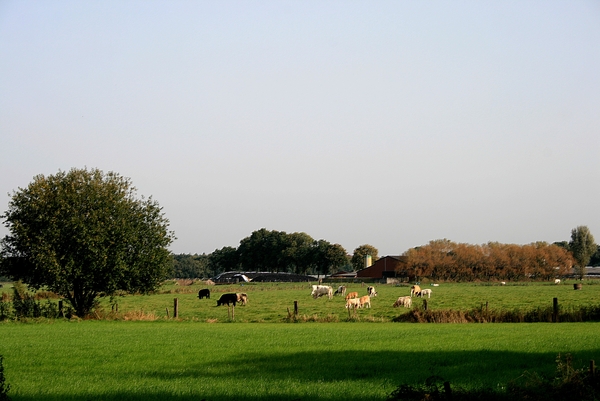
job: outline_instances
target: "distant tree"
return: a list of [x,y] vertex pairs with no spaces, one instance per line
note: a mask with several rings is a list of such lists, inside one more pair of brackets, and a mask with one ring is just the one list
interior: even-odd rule
[[177,254],[173,256],[173,269],[172,278],[204,278],[209,276],[209,257],[204,254],[200,255],[196,254],[192,255],[190,254]]
[[569,243],[569,248],[576,262],[577,266],[576,272],[581,280],[585,275],[585,269],[588,265],[592,256],[597,252],[597,247],[593,236],[587,226],[579,226],[571,231],[571,240]]
[[8,210],[2,216],[10,233],[0,241],[0,252],[3,259],[0,273],[21,280],[35,289],[44,287],[66,298],[74,308],[78,316],[85,316],[92,308],[97,297],[114,294],[117,290],[146,293],[155,289],[167,275],[172,266],[171,254],[167,248],[173,241],[174,235],[168,229],[168,222],[158,204],[150,198],[137,198],[135,189],[129,180],[113,172],[105,173],[97,169],[74,169],[48,176],[38,175],[28,187],[14,192]]
[[434,280],[463,281],[503,279],[514,280],[528,279],[539,280],[545,280],[566,275],[573,264],[572,255],[562,247],[541,242],[525,245],[503,244],[493,242],[483,245],[457,244],[445,239],[432,241],[426,245],[411,249],[404,253],[407,259],[406,264],[402,266],[402,273],[412,276],[421,277],[428,277]]
[[213,252],[208,256],[209,262],[209,271],[211,276],[215,276],[221,273],[228,271],[235,271],[239,269],[240,265],[238,252],[236,248],[228,246],[218,249]]
[[600,245],[597,245],[597,247],[596,251],[592,256],[589,263],[590,266],[594,266],[595,267],[600,266]]
[[284,239],[285,243],[285,247],[283,249],[283,255],[282,260],[284,271],[300,274],[306,274],[311,263],[310,256],[311,250],[314,240],[311,236],[303,232],[295,232],[297,233],[287,234]]
[[358,247],[354,250],[353,255],[351,259],[351,264],[354,270],[358,271],[365,267],[365,256],[370,255],[374,263],[378,258],[378,250],[373,245],[365,244]]
[[322,274],[329,274],[334,270],[346,265],[348,262],[346,250],[340,244],[332,244],[324,240],[318,240],[313,243],[312,252],[312,263],[315,273]]
[[263,228],[259,230],[255,231],[248,237],[241,240],[238,248],[239,260],[244,270],[277,272],[281,270],[283,264],[284,252],[286,246],[285,233],[277,231],[270,231]]
[[569,250],[569,242],[567,241],[557,241],[559,242],[554,242],[553,245],[555,245],[567,250]]

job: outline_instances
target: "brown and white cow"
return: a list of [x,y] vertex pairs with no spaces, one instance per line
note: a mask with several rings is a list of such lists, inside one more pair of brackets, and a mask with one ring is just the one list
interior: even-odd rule
[[345,298],[347,300],[354,298],[358,298],[358,292],[351,292],[347,294]]
[[419,296],[421,289],[419,285],[414,285],[412,286],[411,287],[410,295],[412,298],[413,294],[415,296]]
[[366,295],[359,298],[360,306],[361,308],[365,307],[366,308],[370,308],[371,306],[371,301],[370,296]]

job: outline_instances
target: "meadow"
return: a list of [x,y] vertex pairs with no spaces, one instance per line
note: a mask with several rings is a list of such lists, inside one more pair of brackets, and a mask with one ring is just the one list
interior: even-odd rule
[[[226,322],[231,319],[226,307],[217,307],[216,302],[221,294],[229,292],[243,292],[248,294],[248,305],[235,307],[235,322],[282,322],[288,317],[288,310],[293,313],[296,300],[298,307],[298,318],[303,321],[342,322],[349,320],[344,298],[336,295],[331,301],[325,297],[317,299],[311,298],[311,283],[248,283],[233,285],[208,286],[198,283],[187,286],[177,285],[171,280],[165,284],[157,294],[146,296],[127,296],[114,298],[121,314],[131,313],[130,318],[162,319],[173,316],[174,299],[178,299],[179,319],[209,322]],[[432,288],[432,296],[427,300],[428,308],[434,310],[446,309],[463,310],[485,306],[490,310],[530,310],[536,308],[552,307],[554,298],[558,299],[560,309],[564,311],[579,307],[600,305],[600,282],[592,280],[584,282],[582,290],[574,291],[573,286],[574,280],[558,285],[551,283],[509,283],[503,286],[497,283],[443,283],[438,288],[425,284],[422,288]],[[398,297],[410,294],[410,285],[374,284],[378,295],[372,299],[372,308],[358,310],[352,321],[390,322],[401,314],[407,309],[391,307]],[[344,283],[348,288],[348,292],[354,291],[366,296],[366,286],[359,283]],[[211,288],[211,299],[197,299],[197,291],[202,288]],[[115,310],[108,299],[104,299],[100,307],[105,311]],[[413,307],[422,307],[423,299],[414,298]]]
[[[587,366],[590,360],[600,361],[600,323],[470,324],[426,324],[392,323],[391,319],[407,311],[391,307],[397,297],[408,293],[408,286],[375,285],[378,292],[371,309],[359,310],[356,317],[349,319],[342,298],[312,300],[307,283],[276,284],[262,283],[213,287],[212,299],[198,300],[196,293],[204,285],[180,286],[168,283],[155,295],[118,297],[119,313],[113,313],[109,300],[102,300],[103,320],[32,320],[28,322],[0,322],[0,355],[4,356],[5,374],[12,400],[287,400],[384,400],[399,384],[423,382],[429,376],[439,376],[458,386],[500,388],[528,371],[550,375],[555,371],[557,355],[572,354],[576,368]],[[600,303],[600,285],[586,282],[582,290],[574,291],[571,284],[515,284],[506,286],[475,284],[443,284],[434,288],[429,308],[472,308],[487,302],[490,308],[530,308],[552,304],[552,297],[558,297],[561,308]],[[215,307],[219,293],[230,292],[247,292],[249,305],[236,307],[235,320],[228,318],[227,307]],[[293,301],[298,301],[300,319],[287,324],[288,308],[293,312]],[[173,299],[179,300],[180,318],[172,319]],[[367,292],[361,284],[350,284],[348,289]],[[167,318],[165,309],[170,309],[171,317]]]

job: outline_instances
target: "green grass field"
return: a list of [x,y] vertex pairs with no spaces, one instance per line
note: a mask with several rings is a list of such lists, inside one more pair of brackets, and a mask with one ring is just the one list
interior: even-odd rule
[[[312,300],[308,284],[256,284],[212,287],[212,299],[198,300],[196,291],[204,286],[178,287],[167,284],[158,295],[119,297],[119,320],[41,320],[27,322],[0,322],[0,355],[4,356],[5,375],[13,400],[267,400],[383,400],[400,384],[422,383],[428,376],[439,375],[454,385],[498,388],[529,370],[552,375],[558,354],[572,353],[577,368],[588,366],[590,360],[600,361],[600,323],[472,324],[424,324],[390,323],[391,319],[407,310],[391,308],[396,298],[409,292],[408,287],[376,285],[379,295],[373,300],[371,309],[358,310],[358,318],[349,320],[342,298]],[[429,308],[474,308],[488,301],[490,308],[531,308],[552,304],[552,298],[557,297],[562,308],[600,304],[600,285],[585,282],[582,290],[574,292],[572,284],[557,285],[544,283],[523,285],[442,284],[434,288]],[[236,307],[236,321],[228,318],[227,307],[216,307],[216,300],[223,292],[247,292],[250,304]],[[297,300],[300,315],[306,317],[298,323],[282,323]],[[172,311],[174,297],[179,299],[180,319],[166,319],[165,307]],[[364,294],[366,287],[351,283],[348,288]],[[103,310],[110,311],[108,300],[102,300]],[[152,321],[123,321],[128,319],[147,319]]]
[[[268,283],[258,283],[241,285],[211,286],[211,299],[198,300],[197,291],[201,288],[209,288],[202,285],[195,285],[187,287],[178,287],[171,284],[163,287],[162,292],[171,292],[180,291],[180,293],[166,293],[149,296],[129,296],[118,298],[119,312],[140,311],[162,318],[166,317],[167,311],[172,317],[174,298],[178,298],[180,319],[225,322],[229,320],[227,307],[216,307],[216,301],[224,292],[244,292],[248,294],[249,305],[235,307],[235,317],[237,322],[282,322],[288,315],[287,309],[294,310],[294,301],[298,301],[299,315],[306,320],[329,321],[348,321],[348,312],[345,308],[345,301],[343,297],[337,296],[330,300],[325,297],[314,300],[311,296],[311,285],[307,283],[274,284]],[[574,291],[571,283],[556,285],[552,283],[510,283],[506,286],[464,283],[444,283],[438,287],[422,286],[433,290],[431,298],[427,300],[429,309],[449,309],[462,310],[479,307],[487,302],[489,309],[532,309],[538,307],[552,307],[553,298],[558,298],[560,307],[566,309],[581,306],[600,305],[600,283],[589,281],[584,284],[583,290]],[[363,321],[388,322],[407,310],[391,307],[398,297],[410,294],[409,286],[379,285],[375,284],[378,296],[372,299],[372,308],[359,310],[356,318]],[[366,295],[366,285],[347,283],[348,291],[355,291],[362,295]],[[421,306],[423,301],[415,297],[413,306]],[[106,299],[103,304],[104,310],[112,310]]]
[[557,353],[572,353],[577,365],[586,366],[590,359],[600,360],[600,323],[526,324],[403,324],[393,323],[209,324],[193,322],[121,322],[93,321],[71,322],[62,321],[51,323],[12,323],[0,325],[1,342],[0,351],[5,357],[5,373],[13,400],[263,400],[382,400],[401,383],[421,382],[431,375],[438,375],[455,385],[496,387],[516,378],[526,370],[552,374]]

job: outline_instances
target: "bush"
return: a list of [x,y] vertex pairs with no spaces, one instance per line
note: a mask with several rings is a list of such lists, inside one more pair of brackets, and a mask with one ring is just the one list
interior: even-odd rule
[[7,302],[0,300],[0,321],[9,319],[11,316],[11,306],[10,302]]
[[[36,295],[28,293],[24,284],[20,282],[14,284],[12,305],[14,310],[14,314],[17,319],[28,318],[37,318],[41,317],[50,318],[58,318],[60,314],[59,309],[57,304],[47,299],[45,305],[36,300]],[[5,319],[9,317],[9,312],[3,313],[3,309],[8,308],[0,304],[0,320]]]
[[[488,310],[483,306],[465,311],[459,310],[425,310],[416,307],[392,320],[395,322],[428,323],[522,323],[553,322],[553,307],[540,307],[529,310]],[[559,310],[558,320],[561,322],[577,322],[600,321],[600,306],[583,306],[579,308],[574,308],[567,310]]]
[[5,381],[4,372],[3,361],[3,357],[4,356],[0,355],[0,401],[10,401],[10,396],[9,398],[8,393],[10,389],[10,385],[6,384]]

